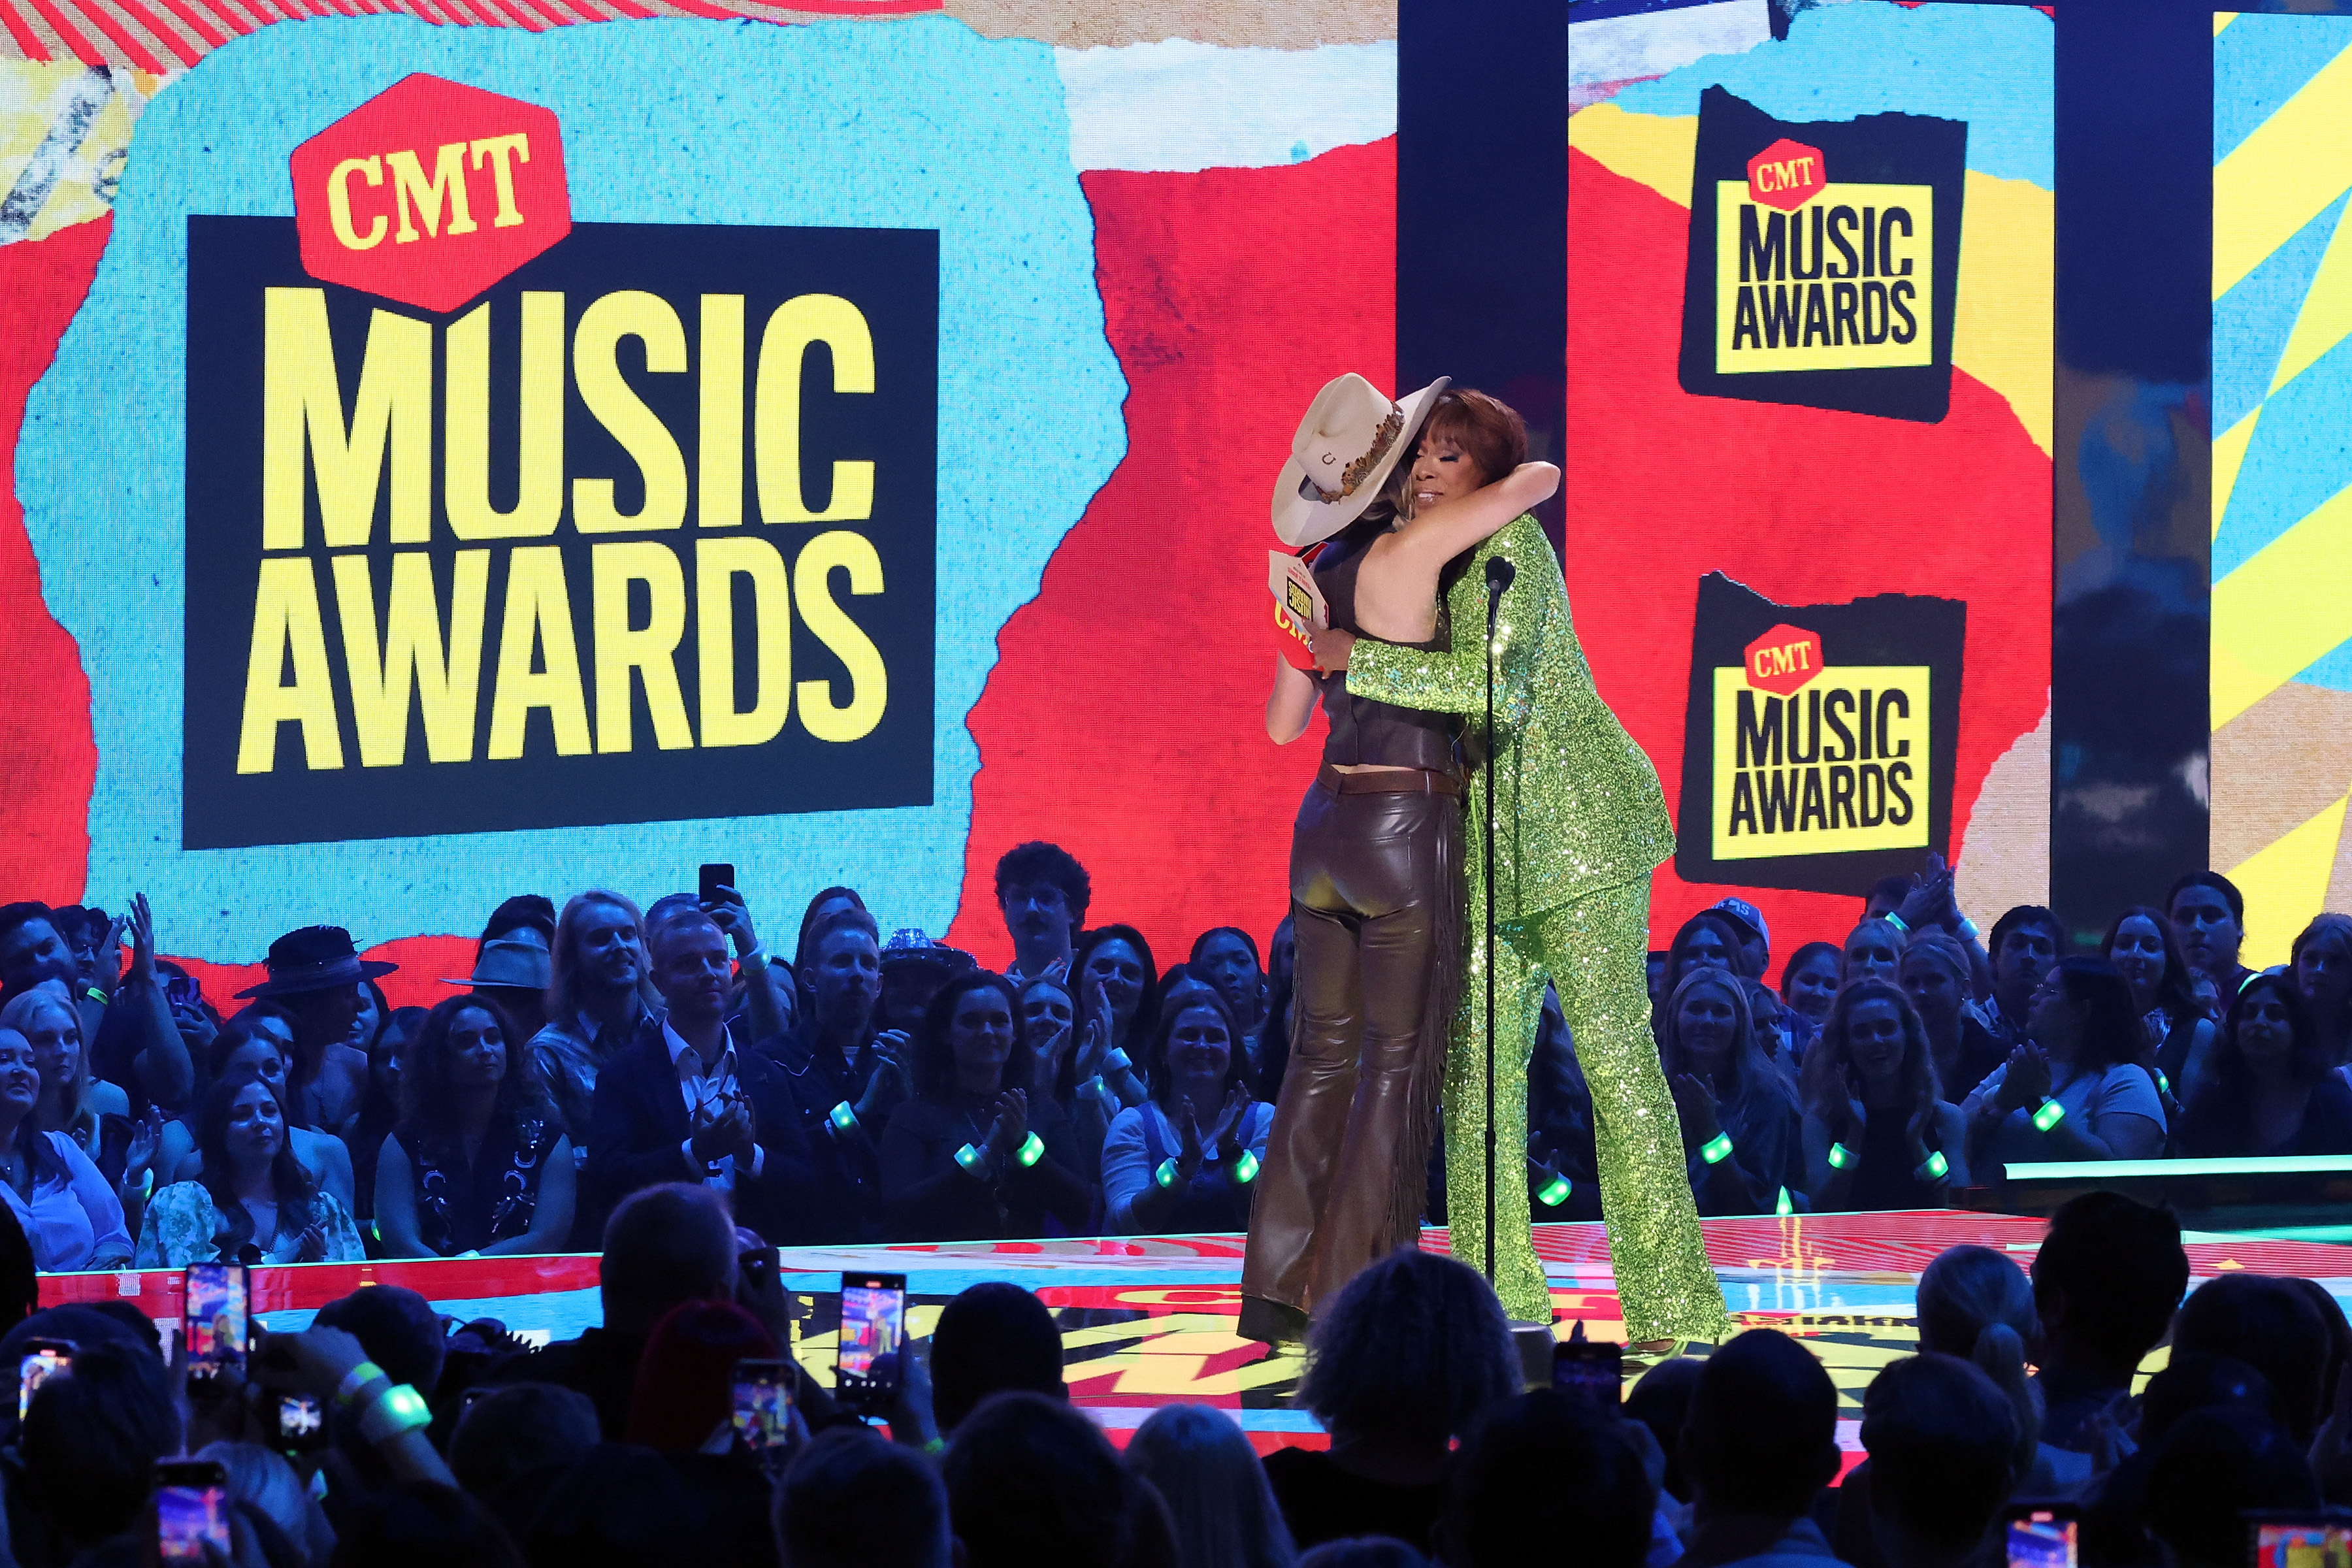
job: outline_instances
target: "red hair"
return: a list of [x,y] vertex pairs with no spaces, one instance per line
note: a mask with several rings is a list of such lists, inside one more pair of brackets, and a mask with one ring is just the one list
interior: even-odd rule
[[739,1359],[774,1359],[780,1354],[768,1331],[748,1311],[731,1302],[695,1300],[673,1307],[654,1327],[640,1360],[630,1410],[626,1441],[660,1449],[688,1452],[699,1447],[732,1415],[732,1372]]
[[1526,426],[1521,415],[1501,401],[1478,390],[1450,387],[1437,397],[1423,426],[1423,437],[1450,439],[1477,463],[1486,483],[1492,483],[1507,476],[1527,460],[1528,444]]

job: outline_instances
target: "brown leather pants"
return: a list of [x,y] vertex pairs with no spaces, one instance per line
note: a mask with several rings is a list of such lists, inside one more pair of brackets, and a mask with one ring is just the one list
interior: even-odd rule
[[1257,1184],[1243,1275],[1244,1331],[1297,1325],[1366,1265],[1417,1239],[1461,954],[1461,812],[1456,795],[1428,793],[1337,793],[1329,773],[1308,790],[1296,820],[1291,874],[1297,959],[1292,1051]]

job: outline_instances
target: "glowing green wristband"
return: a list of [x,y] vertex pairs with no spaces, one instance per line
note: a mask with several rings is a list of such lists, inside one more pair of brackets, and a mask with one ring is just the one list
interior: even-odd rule
[[986,1156],[985,1152],[968,1142],[957,1152],[954,1157],[957,1163],[967,1172],[977,1176],[985,1175]]
[[388,1377],[382,1368],[371,1361],[363,1360],[352,1367],[341,1380],[335,1395],[338,1407],[349,1407],[366,1386],[374,1381]]
[[1889,911],[1879,918],[1907,936],[1910,932],[1910,927],[1896,912]]
[[2045,1099],[2031,1118],[2032,1123],[2037,1130],[2046,1133],[2055,1127],[2066,1114],[2064,1107],[2055,1099]]
[[434,1416],[423,1397],[409,1384],[395,1384],[387,1388],[360,1416],[359,1426],[362,1436],[372,1444],[379,1445],[390,1439],[431,1425]]
[[1843,1170],[1853,1164],[1858,1156],[1841,1142],[1833,1142],[1828,1152],[1828,1163],[1832,1169]]
[[1253,1181],[1260,1167],[1260,1163],[1252,1151],[1244,1149],[1234,1162],[1232,1167],[1232,1179],[1235,1184],[1246,1184]]
[[1548,1207],[1556,1207],[1564,1203],[1572,1192],[1572,1183],[1564,1175],[1554,1173],[1550,1181],[1536,1194],[1538,1202]]
[[828,1120],[832,1127],[840,1132],[845,1133],[856,1129],[859,1124],[854,1110],[848,1101],[845,1100],[833,1108],[828,1114]]
[[1775,1209],[1776,1216],[1788,1217],[1795,1213],[1793,1200],[1789,1189],[1784,1184],[1779,1190]]
[[1015,1159],[1023,1168],[1033,1167],[1044,1154],[1045,1147],[1038,1134],[1033,1131],[1029,1132],[1015,1153]]
[[1179,1175],[1179,1168],[1175,1158],[1164,1159],[1154,1173],[1154,1181],[1161,1189],[1171,1189],[1176,1185]]
[[1702,1147],[1699,1152],[1703,1162],[1711,1166],[1719,1163],[1730,1155],[1734,1148],[1733,1141],[1727,1132],[1720,1132]]
[[2156,1074],[2156,1080],[2160,1093],[2168,1094],[2170,1086],[2168,1076],[2159,1068]]
[[1927,1159],[1913,1173],[1916,1180],[1930,1184],[1943,1180],[1948,1174],[1949,1165],[1948,1159],[1941,1151],[1931,1152]]

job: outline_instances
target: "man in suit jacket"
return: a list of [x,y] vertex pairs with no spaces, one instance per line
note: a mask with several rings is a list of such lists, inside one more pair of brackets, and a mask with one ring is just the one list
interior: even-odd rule
[[667,1005],[667,1018],[643,1020],[635,1037],[600,1072],[593,1095],[590,1144],[596,1153],[590,1169],[598,1220],[635,1191],[663,1183],[693,1182],[730,1194],[738,1221],[772,1244],[794,1243],[818,1224],[812,1208],[818,1184],[815,1166],[788,1081],[766,1052],[734,1041],[725,1023],[731,973],[727,940],[716,923],[697,910],[665,921],[650,932],[653,982]]

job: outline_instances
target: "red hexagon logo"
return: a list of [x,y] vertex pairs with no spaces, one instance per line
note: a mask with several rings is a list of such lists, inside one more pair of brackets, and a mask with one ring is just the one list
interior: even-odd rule
[[1785,697],[1792,695],[1822,673],[1823,667],[1822,645],[1819,634],[1780,623],[1756,639],[1744,649],[1745,673],[1750,688]]
[[1751,158],[1747,165],[1750,197],[1759,204],[1791,213],[1822,194],[1827,184],[1824,154],[1817,148],[1782,137]]
[[543,107],[421,73],[406,77],[299,146],[289,159],[302,262],[310,276],[436,312],[451,311],[565,237],[572,223],[557,115]]

